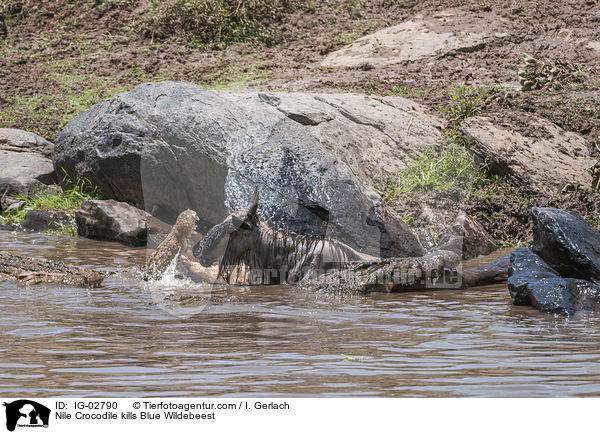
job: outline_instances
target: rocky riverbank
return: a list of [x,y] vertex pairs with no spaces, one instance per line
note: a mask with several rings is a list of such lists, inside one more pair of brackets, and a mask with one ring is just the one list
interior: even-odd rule
[[[245,203],[255,185],[261,190],[260,216],[278,227],[304,235],[331,236],[364,253],[385,258],[421,256],[445,246],[466,259],[489,253],[500,246],[536,244],[537,224],[529,210],[539,206],[576,211],[593,231],[600,225],[598,79],[598,7],[587,2],[575,8],[538,1],[535,8],[515,8],[500,1],[483,7],[480,2],[388,5],[367,1],[349,9],[344,1],[311,8],[296,4],[254,28],[281,24],[281,39],[259,37],[199,44],[202,28],[184,28],[184,41],[160,31],[167,10],[150,11],[132,1],[117,9],[108,4],[90,6],[53,1],[44,5],[45,15],[40,28],[40,7],[11,0],[0,8],[3,89],[9,97],[0,99],[0,126],[25,128],[44,133],[49,139],[15,128],[0,128],[0,228],[61,231],[152,248],[160,243],[181,211],[192,208],[199,215],[196,238]],[[91,20],[83,20],[91,44],[75,48],[70,39],[83,29],[70,19],[77,16],[96,17],[107,24],[108,34],[101,34]],[[146,34],[121,33],[118,23],[127,20],[154,28],[149,46]],[[54,33],[62,15],[64,34],[45,46],[38,34]],[[373,22],[346,39],[339,33],[360,23],[360,16]],[[232,64],[245,64],[243,79],[235,81]],[[57,89],[64,102],[49,101],[46,88]],[[117,50],[93,42],[99,38],[122,47]],[[39,59],[49,56],[60,60],[42,67]],[[132,67],[144,57],[144,74]],[[307,43],[308,28],[317,40]],[[89,79],[104,70],[101,81]]]

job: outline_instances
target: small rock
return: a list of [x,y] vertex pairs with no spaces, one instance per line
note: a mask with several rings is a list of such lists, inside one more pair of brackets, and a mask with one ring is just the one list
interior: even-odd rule
[[75,217],[79,235],[91,238],[120,241],[133,246],[142,246],[146,245],[148,232],[147,227],[147,219],[149,214],[124,202],[119,202],[112,200],[93,200],[82,203],[75,213]]
[[43,211],[38,211],[32,210],[27,213],[21,225],[23,228],[35,231],[40,231],[60,229],[62,226],[71,224],[71,218],[63,212],[56,212],[52,213]]
[[13,231],[21,229],[21,227],[15,222],[12,220],[7,221],[9,222],[4,223],[0,222],[0,230],[4,230]]
[[532,209],[533,221],[533,239],[532,250],[549,264],[563,277],[589,280],[596,283],[600,283],[600,233],[575,212],[551,208],[540,208],[536,207]]

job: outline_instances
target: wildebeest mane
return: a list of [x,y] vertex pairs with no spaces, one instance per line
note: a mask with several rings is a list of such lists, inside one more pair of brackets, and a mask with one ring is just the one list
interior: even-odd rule
[[[323,265],[319,263],[323,249],[328,248],[328,261],[339,264],[339,269],[344,264],[355,260],[352,249],[340,242],[323,236],[307,235],[301,235],[274,227],[271,223],[261,221],[255,230],[257,231],[257,243],[250,249],[241,254],[236,254],[236,249],[227,248],[219,264],[219,275],[229,283],[235,274],[235,280],[239,281],[240,275],[244,281],[248,277],[247,273],[254,270],[274,272],[278,273],[269,277],[274,280],[263,283],[268,284],[288,282],[292,279],[300,279],[304,277],[304,273],[317,270]],[[230,244],[236,239],[229,239]]]

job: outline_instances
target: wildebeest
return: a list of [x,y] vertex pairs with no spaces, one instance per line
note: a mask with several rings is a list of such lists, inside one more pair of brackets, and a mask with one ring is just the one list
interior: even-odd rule
[[[229,283],[235,273],[236,281],[241,275],[248,283],[268,285],[284,283],[297,283],[303,279],[320,275],[331,271],[348,269],[349,264],[359,262],[375,264],[384,259],[361,253],[339,241],[317,236],[300,235],[275,228],[270,224],[260,220],[257,213],[258,203],[258,190],[255,189],[248,207],[234,212],[222,222],[211,228],[201,241],[194,246],[193,253],[203,266],[207,267],[219,262],[219,276]],[[507,257],[502,257],[485,267],[475,270],[464,270],[461,279],[463,286],[477,286],[507,280]],[[405,258],[407,263],[412,258]]]
[[356,261],[376,260],[376,257],[361,253],[338,241],[318,236],[300,235],[275,228],[270,224],[260,220],[257,213],[258,203],[258,190],[255,189],[248,207],[233,212],[222,222],[211,228],[201,241],[194,246],[193,253],[203,266],[209,266],[219,261],[219,275],[229,283],[235,273],[243,269],[248,273],[247,277],[250,283],[261,284],[297,283],[301,279],[320,273],[343,268],[345,264]]

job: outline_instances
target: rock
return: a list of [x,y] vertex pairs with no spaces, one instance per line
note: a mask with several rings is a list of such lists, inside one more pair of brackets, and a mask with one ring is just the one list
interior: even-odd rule
[[447,246],[437,248],[455,251],[462,250],[462,258],[465,260],[471,259],[481,255],[487,255],[497,250],[499,246],[496,242],[486,231],[482,225],[469,216],[462,213],[457,217],[456,221],[452,226],[449,233],[444,234],[439,241],[439,246]]
[[[425,58],[433,58],[447,54],[454,51],[470,51],[478,49],[487,43],[507,35],[499,28],[494,28],[493,25],[503,22],[498,17],[487,14],[466,19],[464,11],[445,10],[434,16],[417,16],[413,19],[360,38],[343,48],[330,54],[320,64],[325,67],[378,67]],[[460,28],[457,28],[453,18],[460,13],[461,21]]]
[[255,186],[259,186],[261,198],[259,213],[279,227],[302,234],[328,235],[367,253],[380,255],[381,240],[387,236],[394,239],[395,247],[387,243],[386,251],[423,252],[422,248],[410,230],[396,225],[388,234],[385,223],[399,223],[381,219],[383,203],[370,186],[386,180],[439,139],[444,123],[428,114],[424,107],[400,97],[374,97],[350,94],[341,95],[272,93],[247,93],[216,91],[185,83],[163,82],[142,84],[130,91],[100,103],[72,120],[60,134],[55,148],[54,161],[57,172],[63,168],[75,177],[87,177],[110,198],[129,202],[172,224],[181,210],[193,209],[200,217],[199,230],[205,231],[223,220],[230,211],[244,206]]
[[37,134],[18,129],[10,128],[0,128],[0,149],[15,152],[35,152],[47,158],[52,158],[52,153],[54,148],[54,144]]
[[126,203],[109,200],[90,200],[82,203],[75,213],[75,217],[79,235],[91,238],[99,239],[120,241],[133,246],[142,246],[146,244],[147,240],[147,226],[146,221],[149,215],[144,211],[136,208]]
[[13,197],[20,195],[32,195],[44,189],[46,185],[53,185],[57,181],[52,162],[49,157],[54,145],[41,137],[25,131],[9,128],[0,128],[0,213],[4,213],[9,206],[19,201]]
[[600,286],[586,280],[561,277],[558,273],[530,249],[526,248],[517,248],[512,252],[510,261],[508,287],[513,303],[519,305],[533,306],[543,313],[549,313],[570,316],[581,310],[597,310],[600,305]]
[[528,121],[526,126],[507,121],[485,117],[476,117],[468,119],[463,123],[462,131],[470,143],[470,149],[487,162],[490,172],[507,177],[527,192],[559,194],[565,187],[572,186],[591,191],[593,179],[591,169],[598,163],[596,159],[591,158],[584,138],[574,133],[568,132],[548,121],[533,114],[525,115]]
[[575,212],[550,208],[540,208],[534,207],[532,211],[533,219],[533,239],[532,250],[549,264],[563,277],[589,280],[596,283],[600,283],[600,233]]
[[21,225],[22,228],[37,231],[53,230],[60,229],[62,226],[71,224],[72,218],[63,212],[57,212],[51,213],[49,212],[32,210],[27,213]]
[[9,222],[4,223],[0,222],[0,230],[16,231],[17,230],[22,229],[17,223],[12,220],[7,221]]
[[517,248],[511,253],[509,271],[508,287],[514,305],[532,305],[528,285],[530,283],[534,283],[542,279],[553,279],[560,278],[559,274],[528,248]]

